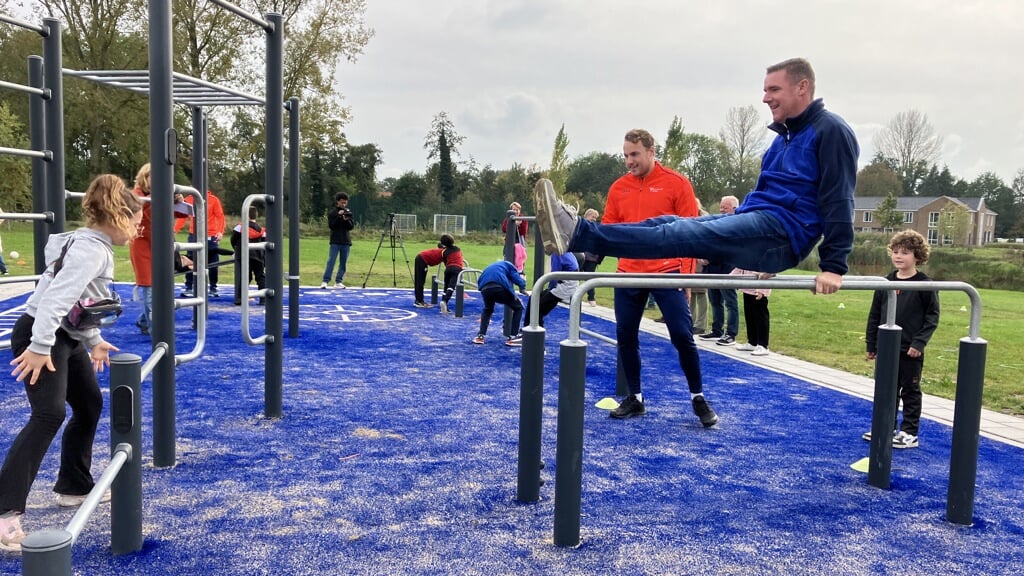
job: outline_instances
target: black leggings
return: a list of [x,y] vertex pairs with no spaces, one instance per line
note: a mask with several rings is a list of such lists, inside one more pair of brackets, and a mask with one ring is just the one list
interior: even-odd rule
[[[56,371],[43,370],[35,385],[24,383],[31,409],[29,419],[10,447],[0,471],[0,514],[9,511],[24,512],[28,495],[44,456],[66,416],[66,404],[72,407],[72,415],[62,435],[60,466],[54,491],[61,494],[82,495],[89,493],[94,485],[91,471],[93,443],[102,409],[103,400],[89,355],[82,343],[72,338],[62,329],[57,329],[55,343],[51,349],[51,358]],[[34,318],[24,313],[17,321],[12,332],[11,347],[15,358],[29,346]]]

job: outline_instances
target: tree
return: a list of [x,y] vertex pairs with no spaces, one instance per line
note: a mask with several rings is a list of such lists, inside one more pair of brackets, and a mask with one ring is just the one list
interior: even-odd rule
[[428,151],[428,164],[436,158],[438,167],[436,180],[441,197],[445,203],[453,202],[455,195],[454,185],[456,176],[452,156],[459,156],[458,147],[465,139],[455,131],[453,122],[449,118],[446,112],[442,111],[435,115],[432,121],[431,128],[424,140],[424,149]]
[[893,161],[895,170],[903,182],[904,195],[917,195],[920,181],[930,165],[936,161],[941,151],[942,139],[936,132],[928,120],[927,115],[912,109],[897,114],[875,138],[873,143],[880,154]]
[[889,195],[900,196],[902,191],[902,185],[898,176],[885,162],[876,161],[864,167],[856,177],[855,197],[884,197]]
[[685,132],[681,120],[678,116],[674,116],[667,133],[664,144],[659,151],[659,160],[665,167],[679,171],[685,161],[687,152],[685,138]]
[[392,212],[411,213],[421,205],[428,192],[428,185],[426,179],[420,175],[412,171],[408,171],[398,178],[392,189],[391,204]]
[[728,111],[725,125],[720,132],[720,138],[730,150],[728,186],[734,194],[740,197],[754,188],[760,168],[760,157],[764,151],[768,133],[757,109],[752,104],[745,107],[732,108]]
[[944,166],[942,170],[939,170],[937,165],[933,164],[925,175],[921,179],[918,189],[918,194],[922,196],[947,196],[951,197],[970,196],[980,196],[972,193],[967,189],[966,182],[956,178],[951,174],[947,166]]
[[890,192],[879,204],[874,211],[874,217],[883,230],[894,230],[902,227],[904,222],[903,213],[897,210],[897,198]]
[[555,139],[550,167],[547,173],[547,177],[552,183],[553,187],[556,192],[564,194],[566,190],[566,182],[568,174],[568,156],[566,152],[569,142],[563,123]]
[[729,151],[726,145],[720,140],[701,134],[684,134],[683,145],[685,152],[685,158],[678,170],[686,175],[692,183],[696,194],[703,206],[709,206],[716,205],[721,197],[730,191],[726,186],[728,179],[728,163]]
[[605,195],[613,182],[624,174],[624,165],[622,159],[618,156],[602,152],[594,152],[573,160],[570,165],[566,183],[566,193],[584,196],[590,193]]
[[940,216],[938,226],[939,233],[943,238],[943,243],[954,245],[962,245],[966,243],[970,224],[970,213],[966,206],[958,202],[952,202],[940,211]]
[[[5,155],[0,155],[0,209],[8,211],[31,212],[33,207],[32,203],[31,160],[27,158]],[[0,141],[4,146],[25,149],[30,149],[30,143],[25,135],[24,127],[19,120],[11,111],[7,102],[0,102]]]

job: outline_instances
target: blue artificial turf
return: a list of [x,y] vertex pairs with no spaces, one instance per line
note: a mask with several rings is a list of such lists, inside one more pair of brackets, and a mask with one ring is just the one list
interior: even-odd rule
[[[615,348],[591,339],[588,356],[580,547],[563,549],[552,544],[559,340],[566,337],[567,312],[559,307],[548,318],[543,434],[544,484],[538,504],[516,503],[520,349],[503,346],[500,312],[494,317],[485,346],[473,345],[482,301],[469,291],[464,319],[414,307],[411,291],[394,289],[305,290],[301,297],[301,336],[284,340],[284,418],[263,418],[263,349],[243,344],[238,311],[224,295],[211,306],[207,347],[200,359],[180,366],[177,373],[177,465],[163,470],[152,467],[150,382],[144,383],[144,548],[139,554],[111,557],[108,508],[101,507],[73,550],[75,572],[83,574],[794,574],[1018,574],[1024,572],[1024,450],[981,438],[973,527],[957,527],[944,521],[951,432],[946,425],[923,420],[920,449],[895,451],[891,490],[875,489],[849,465],[869,453],[859,435],[870,427],[870,402],[794,378],[706,352],[702,357],[706,394],[722,419],[717,427],[704,430],[692,414],[687,389],[668,340],[642,335],[647,416],[625,421],[612,420],[594,404],[615,390]],[[54,508],[50,492],[57,465],[56,442],[36,481],[23,524],[29,530],[63,526],[73,512]],[[9,377],[0,389],[0,447],[6,449],[28,414],[22,387]],[[139,305],[130,301],[124,316],[106,335],[124,351],[147,356],[150,342],[133,328]],[[194,341],[188,310],[177,312],[177,352],[189,351]],[[101,423],[94,473],[109,461],[108,422]],[[20,559],[0,554],[0,574],[20,574]],[[587,328],[614,336],[612,323],[587,317]],[[0,329],[12,325],[17,309],[0,315]],[[252,333],[260,334],[262,317],[257,308]]]

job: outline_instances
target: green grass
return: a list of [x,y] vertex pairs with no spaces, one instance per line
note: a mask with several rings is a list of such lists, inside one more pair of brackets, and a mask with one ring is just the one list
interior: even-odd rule
[[[874,363],[865,360],[864,331],[872,292],[845,290],[833,296],[818,296],[802,290],[776,290],[770,296],[771,328],[771,348],[776,352],[852,373],[872,376]],[[1024,332],[1019,328],[1024,322],[1024,293],[1010,291],[980,289],[983,306],[981,337],[988,341],[984,396],[984,407],[1010,414],[1024,415],[1024,363],[1019,353],[1024,347]],[[356,235],[350,255],[345,283],[351,286],[361,286],[365,280],[369,287],[412,287],[411,266],[417,252],[436,246],[436,235],[420,233],[404,236],[404,250],[399,246],[392,252],[389,238],[377,232]],[[969,301],[965,293],[944,291],[941,296],[941,314],[940,325],[926,351],[923,386],[926,393],[946,398],[954,397],[960,339],[968,335],[969,313]],[[3,244],[10,273],[17,275],[33,274],[31,225],[22,223],[4,224]],[[300,250],[300,276],[302,285],[319,285],[328,249],[327,237],[302,238]],[[496,234],[473,234],[458,241],[471,266],[481,268],[501,257],[501,237]],[[116,252],[116,279],[130,283],[133,277],[126,247],[117,247]],[[612,289],[597,290],[599,304],[611,307]],[[609,258],[602,264],[600,271],[614,271],[615,259]],[[14,262],[8,255],[11,250],[18,250],[22,257]],[[741,317],[740,341],[746,340]],[[649,311],[648,316],[656,316],[658,311]],[[532,262],[528,262],[527,269],[532,272]],[[372,262],[372,274],[366,278]]]

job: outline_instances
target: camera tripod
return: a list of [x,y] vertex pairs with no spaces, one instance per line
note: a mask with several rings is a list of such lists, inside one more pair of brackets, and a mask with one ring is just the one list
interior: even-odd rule
[[372,261],[362,284],[362,288],[365,288],[369,277],[372,272],[373,266],[382,247],[385,237],[389,237],[390,241],[390,247],[393,267],[393,286],[397,288],[396,248],[400,248],[406,263],[410,276],[411,281],[413,277],[410,263],[404,248],[404,242],[396,224],[394,213],[388,213],[386,219],[386,223]]

